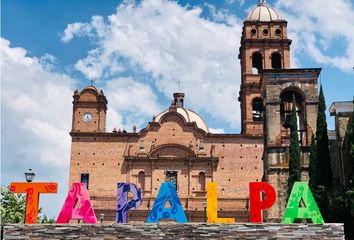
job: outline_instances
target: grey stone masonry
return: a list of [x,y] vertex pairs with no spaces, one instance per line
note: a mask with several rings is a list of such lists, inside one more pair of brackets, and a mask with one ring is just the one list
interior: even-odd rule
[[233,224],[216,224],[194,223],[183,224],[171,223],[150,224],[145,223],[143,224],[70,224],[65,225],[49,224],[24,225],[14,224],[6,224],[4,227],[4,234],[3,239],[34,239],[38,240],[43,239],[102,239],[108,240],[115,239],[218,239],[309,239],[313,240],[318,239],[344,239],[344,229],[343,224],[326,224],[322,225],[308,224],[294,224],[290,225],[276,224],[251,224],[247,223]]

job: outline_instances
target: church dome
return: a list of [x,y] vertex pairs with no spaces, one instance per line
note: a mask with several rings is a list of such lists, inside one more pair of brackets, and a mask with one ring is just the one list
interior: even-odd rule
[[282,20],[279,14],[271,7],[267,4],[265,0],[259,0],[257,7],[252,10],[248,15],[246,19],[246,21],[280,21]]
[[92,85],[85,87],[84,91],[85,90],[93,90],[97,92],[98,92],[97,88],[95,86]]
[[[209,130],[206,124],[202,118],[195,112],[189,109],[184,108],[183,102],[184,94],[185,93],[175,93],[174,96],[174,102],[171,103],[176,107],[178,113],[183,116],[183,117],[187,123],[190,122],[195,122],[198,128],[202,129],[203,130],[207,133],[209,133]],[[162,117],[170,111],[167,110],[163,112],[162,112],[157,115],[156,116],[153,121],[155,122],[159,122]]]

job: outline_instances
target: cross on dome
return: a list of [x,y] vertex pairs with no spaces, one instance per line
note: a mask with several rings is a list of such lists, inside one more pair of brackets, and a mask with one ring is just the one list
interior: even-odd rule
[[182,89],[182,83],[183,83],[179,78],[176,82],[178,87],[178,91],[181,91]]
[[258,5],[266,5],[266,3],[267,5],[266,0],[259,0],[258,3]]

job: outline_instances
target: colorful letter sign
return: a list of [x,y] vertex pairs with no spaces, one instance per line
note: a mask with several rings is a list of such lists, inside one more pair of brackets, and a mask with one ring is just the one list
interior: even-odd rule
[[217,183],[215,182],[209,182],[207,186],[207,222],[210,223],[235,223],[235,219],[233,218],[218,218],[217,215],[217,205],[218,207],[217,200]]
[[[263,182],[250,182],[249,184],[250,206],[250,222],[253,223],[262,223],[262,210],[270,208],[274,203],[276,199],[276,195],[275,191],[273,187],[267,183]],[[262,200],[262,196],[261,192],[263,192],[265,196],[265,200]]]
[[[311,219],[313,224],[323,224],[324,221],[320,212],[307,183],[305,182],[295,182],[292,189],[282,221],[283,224],[287,224],[294,223],[294,219]],[[302,199],[305,207],[298,207]]]
[[[179,198],[176,191],[173,183],[169,182],[162,182],[159,192],[155,201],[153,207],[148,216],[147,223],[157,223],[161,219],[174,219],[180,223],[187,223],[188,221],[185,213],[183,209]],[[170,202],[171,208],[164,208],[167,200]]]
[[[141,189],[140,189],[134,184],[122,183],[118,183],[117,186],[117,199],[116,218],[116,222],[119,223],[126,223],[127,221],[127,211],[129,210],[138,208],[142,202],[142,196]],[[128,202],[128,192],[130,192],[134,195],[132,200]]]
[[25,223],[28,224],[35,224],[37,221],[38,214],[39,196],[40,193],[56,193],[57,191],[57,183],[47,182],[28,183],[26,182],[13,182],[10,186],[10,191],[14,193],[25,193],[27,194],[26,201],[26,212]]
[[[86,184],[77,182],[72,184],[72,188],[68,194],[60,213],[57,219],[56,223],[68,223],[72,219],[83,219],[85,223],[97,223],[96,217],[90,201],[88,193],[86,189]],[[75,208],[76,202],[80,202],[80,208]]]

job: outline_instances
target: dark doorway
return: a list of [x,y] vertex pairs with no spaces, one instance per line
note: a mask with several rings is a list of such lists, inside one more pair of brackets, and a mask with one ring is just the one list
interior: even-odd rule
[[272,68],[275,69],[279,69],[283,68],[281,66],[281,55],[279,53],[275,52],[274,53],[273,52],[271,56],[272,60]]
[[259,122],[263,120],[262,116],[263,112],[263,106],[262,99],[260,98],[254,98],[252,102],[252,115],[253,121]]
[[252,55],[252,68],[257,70],[257,73],[255,74],[259,74],[262,69],[263,69],[263,65],[262,54],[258,52],[254,52]]

